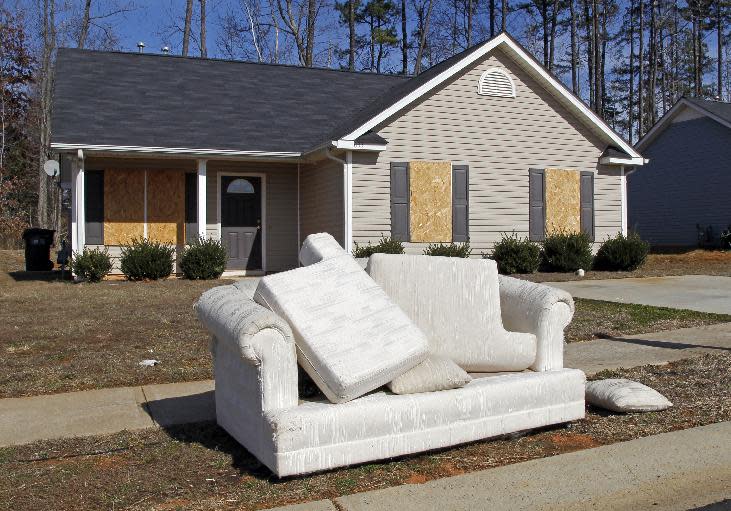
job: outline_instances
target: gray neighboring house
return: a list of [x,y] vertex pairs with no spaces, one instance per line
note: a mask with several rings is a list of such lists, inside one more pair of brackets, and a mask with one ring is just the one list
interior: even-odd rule
[[222,240],[229,254],[228,271],[245,275],[296,268],[299,245],[309,233],[329,231],[347,250],[389,235],[405,242],[407,252],[420,253],[429,242],[471,242],[475,258],[492,248],[503,232],[515,232],[539,240],[550,229],[586,230],[597,242],[627,228],[625,170],[644,164],[641,155],[559,82],[510,36],[501,34],[412,77],[146,54],[62,49],[58,52],[52,123],[52,148],[62,160],[62,180],[71,192],[71,237],[73,251],[104,245],[114,255],[131,239],[145,237],[183,247],[199,235]]
[[666,113],[635,146],[650,162],[628,176],[629,225],[654,246],[689,247],[698,245],[698,224],[703,229],[712,226],[713,242],[717,242],[719,234],[731,224],[731,163],[731,103],[697,99],[683,98]]

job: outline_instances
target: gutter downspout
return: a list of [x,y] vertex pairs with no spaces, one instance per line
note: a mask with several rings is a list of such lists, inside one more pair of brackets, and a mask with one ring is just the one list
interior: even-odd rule
[[352,189],[351,185],[352,177],[352,151],[346,151],[346,160],[338,158],[332,154],[329,148],[325,148],[325,155],[330,159],[338,163],[343,165],[343,217],[344,225],[343,240],[344,248],[348,253],[352,253]]

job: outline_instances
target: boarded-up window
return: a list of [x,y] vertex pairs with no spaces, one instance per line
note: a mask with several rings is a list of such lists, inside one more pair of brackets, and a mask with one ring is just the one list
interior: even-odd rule
[[452,242],[452,166],[450,161],[428,161],[416,160],[409,162],[409,170],[410,202],[409,206],[410,218],[410,237],[412,242]]
[[452,168],[452,240],[455,242],[465,242],[469,241],[469,167],[466,165],[454,165]]
[[192,243],[198,238],[197,215],[197,174],[193,173],[185,173],[185,221],[186,243]]
[[91,245],[102,245],[104,241],[104,172],[100,170],[84,170],[85,218],[85,243]]
[[150,240],[177,245],[184,245],[185,197],[185,183],[184,174],[177,170],[169,170],[152,170],[147,173],[147,210],[148,236]]
[[591,172],[582,172],[580,178],[580,201],[581,211],[580,209],[581,230],[587,234],[593,242],[595,238],[594,211],[594,174]]
[[392,162],[390,173],[390,191],[391,213],[391,235],[392,239],[400,241],[409,241],[409,171],[407,162]]
[[145,198],[145,171],[130,169],[106,169],[104,183],[104,240],[106,245],[122,245],[144,236]]
[[545,225],[546,233],[562,232],[571,233],[578,233],[580,229],[580,173],[576,170],[553,168],[547,168],[544,172],[544,205]]
[[533,241],[541,241],[545,239],[545,182],[543,169],[530,169],[529,174],[529,239]]

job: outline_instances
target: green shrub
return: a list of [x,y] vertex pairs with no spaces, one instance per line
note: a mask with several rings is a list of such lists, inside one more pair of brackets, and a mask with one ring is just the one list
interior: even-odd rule
[[404,249],[402,241],[394,240],[389,237],[382,237],[377,245],[371,245],[370,241],[366,246],[359,246],[356,241],[353,252],[353,256],[357,258],[366,258],[375,253],[398,254],[404,254]]
[[192,280],[203,280],[216,279],[220,277],[225,269],[228,258],[225,247],[219,240],[201,237],[191,244],[183,253],[181,260],[181,270],[185,277]]
[[74,254],[71,261],[71,268],[74,274],[89,282],[99,282],[111,271],[112,267],[111,259],[106,248],[102,250],[97,248],[93,249],[85,248],[81,254]]
[[143,280],[155,280],[168,277],[172,273],[174,258],[174,248],[170,245],[141,238],[132,240],[132,242],[122,247],[120,266],[122,273],[130,280],[136,281]]
[[464,243],[437,243],[429,244],[426,249],[423,250],[424,255],[432,256],[455,257],[465,258],[469,257],[472,251],[468,241]]
[[731,225],[729,225],[726,230],[722,231],[720,235],[720,241],[721,249],[726,250],[731,250]]
[[631,271],[640,267],[644,263],[649,252],[649,244],[641,239],[639,234],[631,232],[627,237],[620,233],[615,238],[609,238],[603,242],[597,253],[594,262],[594,266],[596,270],[619,271]]
[[526,238],[521,239],[514,233],[510,235],[503,233],[502,238],[494,247],[491,258],[495,260],[498,267],[498,271],[502,274],[523,274],[534,273],[539,267],[541,260],[541,255],[540,246]]
[[542,243],[542,261],[547,271],[566,272],[571,272],[581,269],[590,269],[592,264],[591,240],[587,234],[583,232],[578,233],[563,231],[557,231],[546,235],[545,239]]

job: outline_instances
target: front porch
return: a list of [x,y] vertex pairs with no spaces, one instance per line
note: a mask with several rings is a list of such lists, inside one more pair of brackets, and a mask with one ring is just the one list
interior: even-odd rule
[[200,236],[222,240],[229,255],[226,275],[258,275],[290,269],[298,265],[298,250],[302,239],[312,232],[329,231],[342,243],[343,235],[342,168],[333,162],[305,163],[294,161],[247,161],[104,155],[70,156],[72,200],[70,229],[73,252],[79,252],[85,247],[106,247],[114,261],[114,273],[119,273],[119,258],[123,246],[136,238],[145,238],[174,246],[179,256],[182,249]]

